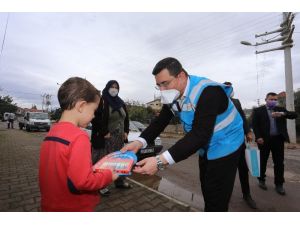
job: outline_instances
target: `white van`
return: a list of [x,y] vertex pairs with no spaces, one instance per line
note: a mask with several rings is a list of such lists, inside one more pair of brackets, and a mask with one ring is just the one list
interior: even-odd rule
[[48,113],[40,112],[26,112],[24,116],[25,117],[20,117],[18,121],[19,123],[19,128],[22,129],[23,129],[24,126],[28,132],[34,129],[40,130],[43,129],[47,131],[51,130],[50,129],[51,121],[50,121]]
[[10,113],[9,112],[5,112],[3,115],[3,121],[8,121]]

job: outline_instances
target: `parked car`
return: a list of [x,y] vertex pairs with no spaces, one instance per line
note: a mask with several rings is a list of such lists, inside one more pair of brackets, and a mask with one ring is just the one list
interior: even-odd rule
[[[154,156],[159,153],[162,149],[163,148],[162,144],[161,139],[160,137],[157,137],[154,142],[155,143],[149,143],[147,147],[140,150],[137,154],[138,160],[139,160],[143,159],[147,157]],[[136,138],[140,136],[141,132],[137,126],[132,122],[134,121],[130,121],[129,126],[128,142],[131,142],[135,140]],[[90,138],[91,138],[91,134],[92,126],[90,123],[87,128],[82,128],[83,130],[87,132]]]
[[[139,161],[145,158],[157,155],[161,151],[163,147],[162,144],[161,139],[162,138],[158,137],[154,140],[154,143],[148,143],[147,147],[142,149],[137,153],[138,161]],[[134,124],[137,124],[132,121],[130,121],[129,128],[128,142],[134,141],[137,137],[139,137],[141,133],[140,129]],[[145,125],[143,130],[146,128]],[[136,120],[135,122],[137,122]]]
[[145,130],[146,128],[146,126],[145,125],[138,121],[131,121],[131,123],[133,123],[140,131],[141,132]]
[[38,130],[42,130],[43,129],[49,132],[51,123],[50,121],[48,113],[40,112],[26,112],[24,116],[25,117],[20,117],[18,118],[19,128],[22,129],[25,127],[26,129],[26,131],[30,131],[34,129]]

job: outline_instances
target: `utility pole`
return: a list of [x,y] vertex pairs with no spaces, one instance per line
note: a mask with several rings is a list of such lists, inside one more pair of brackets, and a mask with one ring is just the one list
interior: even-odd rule
[[[284,50],[285,72],[286,96],[286,107],[288,111],[295,111],[294,102],[293,80],[292,71],[291,53],[291,49],[293,45],[292,35],[295,27],[292,23],[295,16],[292,12],[283,12],[283,21],[280,25],[280,28],[276,29],[276,30],[255,35],[255,39],[262,36],[266,36],[271,34],[280,32],[281,37],[276,39],[271,39],[258,43],[252,44],[246,41],[241,41],[241,44],[252,46],[256,46],[263,45],[279,41],[282,41],[281,46],[276,48],[268,49],[261,51],[255,51],[255,54],[259,54],[279,50]],[[291,143],[296,143],[296,127],[295,120],[287,120],[287,127]]]
[[42,95],[42,100],[43,98],[42,103],[42,111],[44,111],[44,105],[45,107],[45,111],[48,112],[49,112],[49,111],[51,104],[51,96],[53,95],[47,94],[46,93]]
[[[288,111],[295,111],[294,100],[293,80],[292,69],[291,51],[291,47],[285,47],[284,50],[285,71],[286,96],[286,107]],[[291,24],[294,17],[289,18],[289,13],[284,12],[283,15],[283,21],[282,25],[286,30],[290,32],[290,38],[286,40],[286,43],[289,44],[293,42],[291,38],[292,33],[294,29],[294,25],[291,29]],[[296,125],[295,120],[287,120],[287,127],[291,143],[296,143]]]

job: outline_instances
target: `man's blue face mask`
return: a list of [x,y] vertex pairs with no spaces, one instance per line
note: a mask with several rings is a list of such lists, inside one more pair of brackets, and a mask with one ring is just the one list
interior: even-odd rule
[[267,100],[267,102],[266,103],[269,108],[272,109],[277,105],[277,100]]

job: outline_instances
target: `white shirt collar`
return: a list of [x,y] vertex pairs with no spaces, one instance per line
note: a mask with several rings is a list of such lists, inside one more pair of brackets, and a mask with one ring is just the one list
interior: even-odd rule
[[188,75],[187,77],[187,84],[185,88],[185,90],[182,97],[180,98],[183,99],[187,96],[190,83],[190,80]]

